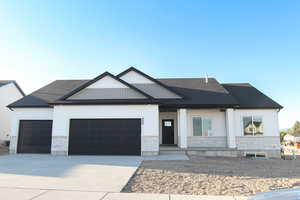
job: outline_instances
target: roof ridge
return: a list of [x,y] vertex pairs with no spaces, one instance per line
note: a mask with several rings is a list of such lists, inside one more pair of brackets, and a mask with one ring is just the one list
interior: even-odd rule
[[251,83],[243,82],[237,82],[233,83],[220,83],[223,85],[236,84],[246,84],[253,85]]

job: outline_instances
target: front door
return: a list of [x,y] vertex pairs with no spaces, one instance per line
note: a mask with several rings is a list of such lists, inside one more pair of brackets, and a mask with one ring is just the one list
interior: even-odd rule
[[170,119],[164,119],[166,120],[162,120],[162,144],[174,144],[174,120]]

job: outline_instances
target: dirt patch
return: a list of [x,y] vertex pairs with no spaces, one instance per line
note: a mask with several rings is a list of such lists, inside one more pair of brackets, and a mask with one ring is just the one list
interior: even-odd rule
[[296,188],[300,187],[300,161],[296,160],[264,159],[258,159],[254,160],[237,158],[217,158],[191,157],[190,161],[144,161],[136,173],[129,182],[123,189],[123,192],[152,193],[162,193],[204,195],[229,195],[246,196],[278,189],[292,188]]

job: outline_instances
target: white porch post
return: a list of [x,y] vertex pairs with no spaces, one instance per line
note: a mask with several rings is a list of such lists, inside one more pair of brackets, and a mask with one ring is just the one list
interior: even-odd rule
[[234,128],[234,110],[230,108],[231,109],[226,109],[226,124],[227,140],[227,144],[229,148],[236,148],[236,140]]
[[178,111],[177,109],[178,121],[178,144],[180,148],[187,148],[187,109],[179,109]]

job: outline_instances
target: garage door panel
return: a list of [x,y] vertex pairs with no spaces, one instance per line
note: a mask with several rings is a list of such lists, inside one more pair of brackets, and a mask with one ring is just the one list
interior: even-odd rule
[[51,148],[52,126],[52,120],[21,120],[19,126],[18,150],[18,153],[49,153],[51,152]]
[[141,128],[140,119],[72,119],[70,123],[69,151],[69,154],[92,155],[140,155],[141,151]]

